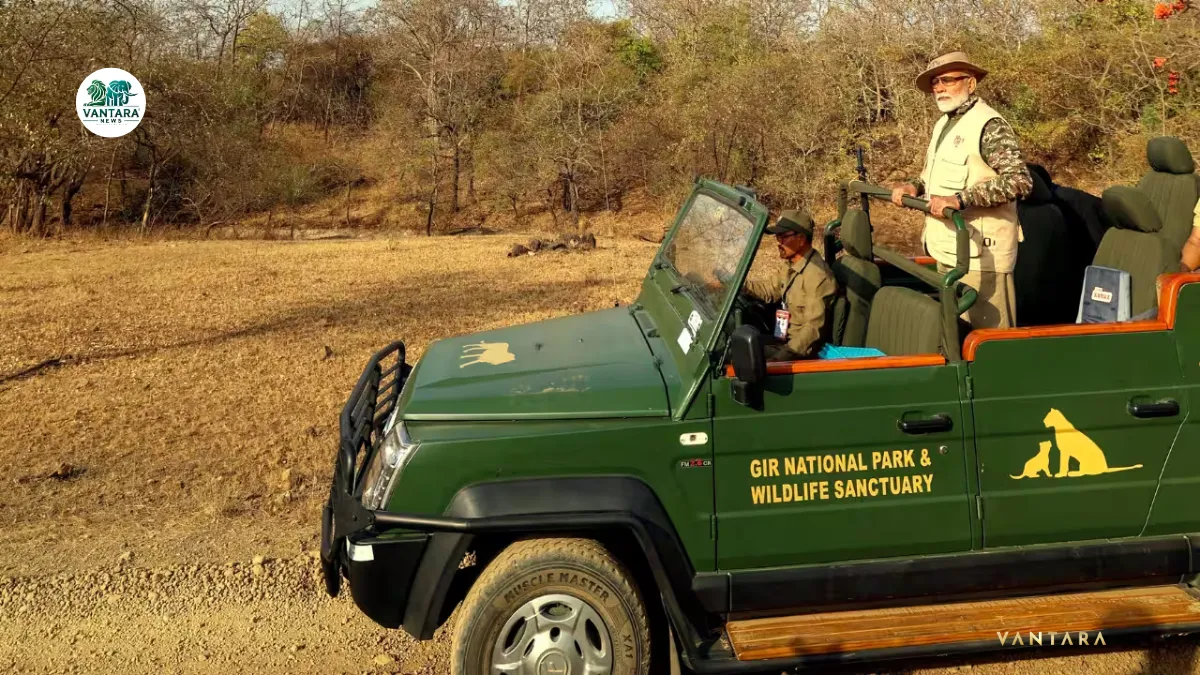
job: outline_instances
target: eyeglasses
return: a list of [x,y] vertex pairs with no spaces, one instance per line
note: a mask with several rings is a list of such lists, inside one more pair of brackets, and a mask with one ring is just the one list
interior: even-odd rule
[[965,75],[963,76],[943,76],[935,78],[931,80],[931,86],[936,86],[940,84],[945,86],[949,86],[970,78],[970,75]]

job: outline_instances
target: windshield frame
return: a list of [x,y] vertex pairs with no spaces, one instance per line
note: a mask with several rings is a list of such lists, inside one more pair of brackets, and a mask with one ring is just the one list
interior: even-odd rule
[[[741,283],[738,272],[747,250],[753,241],[755,249],[762,235],[755,232],[757,220],[755,213],[745,207],[745,195],[739,192],[736,200],[722,190],[715,190],[703,185],[700,189],[694,190],[679,213],[673,226],[663,242],[655,259],[671,272],[676,281],[676,289],[690,300],[692,309],[699,311],[706,320],[717,321],[723,314],[726,301],[740,289]],[[719,297],[709,293],[688,278],[666,254],[679,238],[681,230],[701,198],[707,198],[729,209],[746,220],[748,229],[740,251],[734,262],[733,272],[722,285]]]
[[[688,302],[690,309],[703,314],[705,330],[696,335],[698,352],[704,352],[706,365],[728,317],[760,245],[769,215],[767,210],[751,193],[742,191],[714,180],[697,179],[689,196],[679,208],[671,226],[655,254],[649,277],[656,269],[664,271],[671,277],[673,287],[688,282],[666,255],[696,200],[701,195],[709,197],[733,209],[750,221],[751,231],[739,256],[737,266],[726,286],[728,290],[714,313],[710,313],[706,303],[697,300],[686,286],[678,291]],[[672,306],[673,318],[685,324],[689,317],[681,314],[672,303],[666,303]],[[668,298],[671,294],[670,289],[664,289]]]

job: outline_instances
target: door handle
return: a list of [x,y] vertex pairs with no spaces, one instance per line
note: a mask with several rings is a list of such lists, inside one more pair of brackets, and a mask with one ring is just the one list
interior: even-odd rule
[[1170,399],[1159,400],[1161,401],[1147,402],[1140,402],[1130,401],[1128,404],[1128,413],[1139,418],[1152,418],[1177,416],[1180,411],[1180,405],[1176,400]]
[[897,420],[898,428],[904,433],[917,435],[951,430],[953,426],[952,418],[947,414],[943,413],[939,413],[927,418],[907,420],[903,419]]

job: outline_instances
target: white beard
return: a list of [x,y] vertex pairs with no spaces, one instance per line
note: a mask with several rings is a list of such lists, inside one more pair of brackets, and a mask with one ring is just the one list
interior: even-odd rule
[[959,96],[941,99],[935,99],[935,102],[940,112],[944,113],[948,113],[956,109],[966,101],[969,96],[970,95],[965,93]]

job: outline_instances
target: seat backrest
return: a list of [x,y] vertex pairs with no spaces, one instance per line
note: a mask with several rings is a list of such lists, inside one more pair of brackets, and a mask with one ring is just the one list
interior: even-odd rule
[[941,344],[941,310],[938,302],[923,294],[911,289],[895,286],[888,286],[879,289],[872,302],[864,346],[878,349],[890,356],[932,353],[939,353]]
[[1151,139],[1147,147],[1147,159],[1151,169],[1140,181],[1138,187],[1146,193],[1162,221],[1162,236],[1181,248],[1190,234],[1195,206],[1200,195],[1200,187],[1195,174],[1195,163],[1187,146],[1179,138],[1163,136]]
[[856,347],[864,346],[872,301],[882,284],[880,269],[873,261],[872,236],[869,220],[866,214],[858,209],[848,209],[842,219],[840,233],[844,254],[831,265],[838,286],[841,291],[834,305],[834,344],[843,346]]
[[1136,316],[1156,307],[1157,302],[1156,279],[1161,274],[1179,271],[1181,246],[1167,237],[1161,236],[1163,225],[1157,210],[1146,194],[1136,187],[1116,186],[1106,190],[1102,196],[1105,209],[1116,225],[1106,232],[1093,260],[1093,265],[1118,269],[1130,273],[1131,313]]
[[1024,326],[1070,323],[1075,320],[1082,274],[1093,257],[1094,249],[1089,246],[1085,256],[1076,255],[1072,249],[1064,214],[1054,202],[1051,190],[1041,172],[1029,168],[1034,183],[1030,194],[1018,201],[1017,211],[1024,235],[1018,246],[1017,260],[1013,273],[1013,280],[1019,325]]

